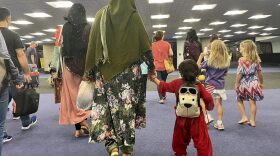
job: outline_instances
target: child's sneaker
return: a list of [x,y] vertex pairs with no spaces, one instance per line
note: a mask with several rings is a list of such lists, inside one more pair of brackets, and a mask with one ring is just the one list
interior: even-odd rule
[[218,130],[223,131],[224,130],[224,126],[222,122],[217,121],[217,122],[218,123],[214,124],[214,128],[216,128]]
[[205,116],[205,121],[207,125],[208,125],[214,121],[214,118],[210,115],[212,114],[207,113]]
[[23,127],[20,129],[25,130],[31,129],[29,128],[37,123],[37,117],[36,116],[32,116],[31,119],[31,123],[30,124],[26,126],[21,126]]
[[3,139],[3,143],[4,143],[8,142],[12,140],[12,136],[6,135],[4,135]]

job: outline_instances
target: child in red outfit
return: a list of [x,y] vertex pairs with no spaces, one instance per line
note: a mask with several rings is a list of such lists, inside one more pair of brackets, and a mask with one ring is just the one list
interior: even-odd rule
[[[194,145],[197,150],[197,156],[212,156],[212,146],[210,138],[208,133],[208,129],[204,119],[204,115],[201,110],[199,117],[193,118],[180,117],[176,115],[176,120],[174,129],[172,147],[174,152],[176,156],[186,156],[187,152],[186,150],[189,143],[191,139],[193,139]],[[179,66],[179,71],[182,77],[181,79],[177,79],[172,81],[168,83],[158,80],[155,75],[150,75],[150,79],[159,86],[159,90],[161,94],[165,94],[167,92],[175,93],[176,97],[176,102],[178,103],[179,90],[183,83],[192,84],[196,84],[200,92],[200,98],[204,101],[207,110],[213,110],[214,104],[212,96],[206,91],[204,87],[201,83],[196,81],[196,77],[198,76],[198,67],[196,63],[192,60],[188,60],[183,61]]]

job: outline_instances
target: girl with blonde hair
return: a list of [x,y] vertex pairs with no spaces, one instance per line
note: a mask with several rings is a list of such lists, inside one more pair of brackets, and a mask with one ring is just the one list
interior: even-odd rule
[[[205,54],[203,53],[202,52],[197,62],[198,66],[202,68],[206,69],[206,79],[205,83],[211,87],[205,87],[208,88],[213,88],[211,89],[210,89],[216,105],[218,114],[218,119],[216,124],[214,124],[214,127],[219,130],[224,130],[224,126],[222,122],[223,112],[222,104],[222,100],[226,100],[227,99],[226,92],[224,88],[225,84],[225,79],[223,78],[227,75],[228,69],[230,65],[230,57],[228,53],[227,48],[223,41],[219,40],[216,40],[212,42],[211,47],[211,51],[208,60],[206,60],[202,62],[203,59]],[[213,122],[214,120],[210,113],[211,112],[203,111],[207,113],[206,114],[207,121]]]
[[[237,123],[241,124],[248,123],[250,126],[255,127],[256,125],[255,121],[257,108],[256,105],[256,101],[259,101],[264,99],[263,92],[262,93],[263,87],[263,81],[262,68],[260,64],[261,61],[258,54],[256,46],[254,42],[250,40],[246,40],[240,43],[240,51],[242,55],[242,56],[239,60],[239,65],[237,71],[236,81],[235,85],[235,89],[237,93],[237,103],[239,108],[242,115],[242,116],[241,120]],[[249,102],[251,111],[250,115],[250,119],[248,122],[248,120],[243,102],[244,100]]]

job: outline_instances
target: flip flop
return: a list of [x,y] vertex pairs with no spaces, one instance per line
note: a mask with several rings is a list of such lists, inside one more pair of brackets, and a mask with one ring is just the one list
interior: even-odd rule
[[243,121],[242,120],[238,121],[238,124],[242,124],[249,123],[249,121],[247,120]]
[[255,129],[256,125],[252,125],[249,121],[248,125],[251,127],[254,127]]

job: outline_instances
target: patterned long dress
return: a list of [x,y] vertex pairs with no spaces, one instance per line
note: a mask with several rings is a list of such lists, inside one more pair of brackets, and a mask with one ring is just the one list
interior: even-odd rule
[[[146,124],[146,116],[145,99],[144,92],[146,92],[146,88],[141,87],[143,82],[140,65],[142,62],[139,61],[132,65],[116,76],[108,82],[103,81],[102,77],[99,72],[95,74],[95,84],[96,84],[94,104],[92,108],[92,124],[90,130],[90,137],[89,142],[96,143],[104,141],[113,140],[120,146],[122,145],[127,146],[133,146],[135,142],[135,128],[145,128]],[[146,58],[145,62],[148,64],[153,64],[153,58]],[[150,54],[149,57],[153,57]]]
[[239,65],[237,70],[237,74],[241,74],[240,86],[239,86],[237,94],[237,98],[241,100],[245,100],[247,101],[251,100],[258,101],[262,100],[264,97],[262,90],[259,85],[259,81],[257,76],[257,72],[262,70],[260,63],[251,63],[242,58],[240,58],[239,61]]

